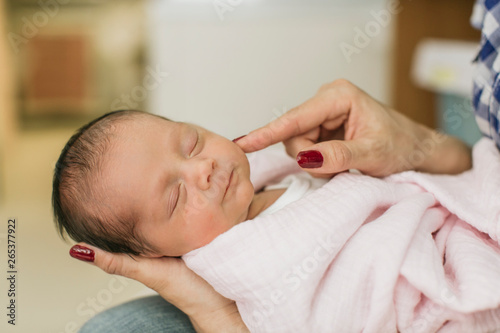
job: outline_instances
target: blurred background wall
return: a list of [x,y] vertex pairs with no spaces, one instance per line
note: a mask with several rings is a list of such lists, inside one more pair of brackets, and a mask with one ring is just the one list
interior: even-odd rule
[[[0,54],[0,178],[0,269],[6,272],[6,222],[9,217],[17,218],[19,311],[18,324],[14,329],[2,319],[0,327],[1,332],[73,332],[94,314],[108,307],[150,292],[137,283],[107,275],[97,269],[71,259],[67,253],[71,245],[58,238],[53,224],[50,201],[53,168],[63,146],[74,131],[89,120],[113,109],[138,108],[179,120],[194,122],[232,139],[264,124],[314,95],[321,85],[339,78],[349,79],[386,104],[395,105],[404,112],[407,107],[403,98],[410,91],[424,91],[411,82],[410,69],[414,50],[419,40],[431,36],[448,26],[469,28],[468,18],[472,9],[472,1],[428,0],[418,2],[373,0],[249,0],[233,1],[221,0],[133,1],[3,0],[0,6],[1,37]],[[409,112],[412,117],[433,125],[435,112],[432,93],[426,93],[431,100],[426,107],[426,116]],[[6,302],[6,280],[0,279],[0,305]],[[459,9],[444,13],[433,15],[435,6]],[[457,33],[446,37],[472,39],[479,35]],[[418,103],[418,99],[407,98],[409,104]]]
[[[384,102],[390,102],[393,27],[394,15],[390,13],[385,1],[239,1],[237,5],[221,8],[217,13],[211,1],[192,1],[152,2],[148,9],[149,52],[149,65],[169,74],[156,89],[151,90],[148,109],[176,119],[200,123],[212,130],[229,137],[237,137],[268,122],[278,115],[312,97],[321,85],[339,78],[347,78]],[[374,23],[373,35],[359,48],[355,46],[358,28],[364,32],[370,22]],[[377,21],[375,13],[388,13],[381,26]],[[342,43],[346,44],[344,52],[341,47]],[[358,50],[352,52],[348,45]]]

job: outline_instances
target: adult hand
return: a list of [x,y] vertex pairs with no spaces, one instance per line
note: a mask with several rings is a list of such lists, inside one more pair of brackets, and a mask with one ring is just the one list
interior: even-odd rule
[[289,156],[296,157],[301,168],[316,176],[330,176],[349,169],[356,169],[373,176],[386,176],[396,172],[414,169],[432,173],[458,173],[471,168],[471,156],[470,149],[460,141],[416,123],[399,113],[379,103],[363,91],[346,80],[339,80],[323,86],[314,97],[268,124],[235,141],[246,153],[259,150],[283,140]]
[[248,331],[241,318],[234,302],[220,295],[204,280],[188,268],[182,259],[170,257],[152,258],[122,254],[110,253],[84,243],[79,243],[71,248],[70,255],[78,259],[86,261],[98,267],[109,274],[115,274],[136,280],[159,293],[163,298],[180,309],[189,316],[197,332],[244,332]]

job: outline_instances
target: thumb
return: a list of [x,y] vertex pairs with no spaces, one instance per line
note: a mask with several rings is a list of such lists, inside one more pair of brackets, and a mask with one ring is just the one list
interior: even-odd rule
[[332,140],[315,144],[306,148],[298,153],[296,159],[299,166],[306,171],[315,173],[316,174],[335,174],[352,168],[356,168],[356,165],[359,165],[359,160],[363,155],[363,145],[357,141],[348,141]]

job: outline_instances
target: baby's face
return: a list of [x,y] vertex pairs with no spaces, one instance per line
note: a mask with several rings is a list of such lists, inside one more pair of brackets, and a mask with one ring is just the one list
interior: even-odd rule
[[112,139],[112,148],[104,163],[103,170],[107,198],[110,206],[123,214],[134,214],[136,222],[135,230],[160,252],[150,256],[179,256],[209,243],[217,236],[228,230],[236,224],[245,220],[254,194],[254,190],[249,178],[249,163],[243,151],[233,142],[200,127],[185,123],[172,122],[151,116],[147,116],[140,119],[119,125],[117,137]]

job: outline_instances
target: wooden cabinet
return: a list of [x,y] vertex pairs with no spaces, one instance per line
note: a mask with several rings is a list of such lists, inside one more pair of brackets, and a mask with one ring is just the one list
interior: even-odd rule
[[420,0],[416,1],[401,1],[402,11],[397,15],[395,38],[394,59],[393,101],[392,106],[416,121],[435,128],[435,122],[436,105],[434,93],[419,88],[411,81],[410,73],[415,47],[421,39],[430,37],[479,41],[480,37],[480,32],[472,27],[470,23],[474,0]]

